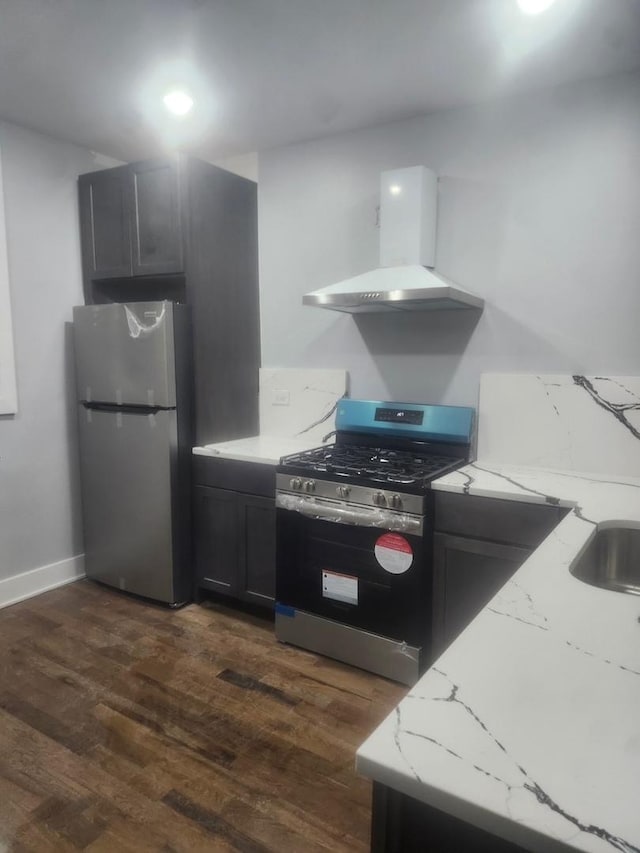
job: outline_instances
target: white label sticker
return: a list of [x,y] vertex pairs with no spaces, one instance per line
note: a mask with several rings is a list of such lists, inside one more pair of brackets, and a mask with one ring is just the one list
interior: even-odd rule
[[322,591],[323,597],[332,599],[346,603],[358,605],[358,578],[326,570],[322,571]]
[[411,545],[406,538],[396,533],[386,533],[377,540],[374,550],[377,561],[387,572],[394,574],[401,574],[407,571],[411,566],[413,562],[413,553]]

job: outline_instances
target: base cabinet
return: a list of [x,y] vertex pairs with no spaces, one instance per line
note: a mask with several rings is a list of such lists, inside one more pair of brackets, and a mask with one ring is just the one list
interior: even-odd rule
[[472,620],[515,572],[561,520],[567,510],[560,507],[446,493],[436,493],[435,500],[433,632],[433,654],[436,659]]
[[436,533],[434,537],[434,619],[433,623],[434,639],[433,650],[436,657],[456,638],[523,563],[532,552],[527,549],[469,538]]
[[249,495],[238,495],[241,520],[239,562],[244,578],[240,597],[256,604],[266,604],[273,606],[275,599],[276,531],[276,518],[275,499]]
[[[275,475],[271,466],[203,458],[194,466],[197,483],[194,488],[194,539],[196,579],[196,595],[201,596],[203,591],[213,591],[254,605],[272,607],[275,599],[275,564],[276,516],[274,492],[275,486]],[[249,493],[249,488],[262,494]]]
[[372,853],[525,853],[525,848],[505,840],[379,783],[373,782],[371,849]]
[[195,486],[196,569],[198,581],[205,581],[218,591],[227,594],[237,594],[239,586],[238,582],[239,548],[239,529],[238,502],[236,493],[205,486]]

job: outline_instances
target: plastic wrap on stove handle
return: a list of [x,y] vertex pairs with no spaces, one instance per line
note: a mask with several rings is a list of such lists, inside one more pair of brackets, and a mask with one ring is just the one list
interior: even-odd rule
[[410,533],[420,533],[422,526],[422,519],[403,513],[391,512],[381,509],[358,508],[333,504],[322,503],[313,498],[279,493],[276,497],[276,507],[297,512],[309,518],[328,521],[356,526],[366,526]]

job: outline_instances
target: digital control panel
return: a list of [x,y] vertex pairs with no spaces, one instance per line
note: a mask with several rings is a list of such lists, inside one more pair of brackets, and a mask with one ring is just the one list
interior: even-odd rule
[[473,436],[474,409],[466,407],[424,404],[389,401],[368,401],[342,397],[337,407],[335,424],[338,435],[345,432],[356,433],[363,433],[380,436],[410,437],[414,440],[431,442],[435,441],[460,444],[469,444]]
[[379,422],[416,425],[419,426],[423,424],[424,416],[424,411],[400,408],[386,408],[378,407],[375,412],[375,421]]

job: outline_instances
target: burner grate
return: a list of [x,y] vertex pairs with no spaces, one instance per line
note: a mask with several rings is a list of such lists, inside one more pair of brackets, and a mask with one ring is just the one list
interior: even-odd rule
[[370,481],[377,484],[402,485],[417,485],[424,484],[442,472],[458,465],[460,460],[449,456],[411,451],[351,445],[333,445],[329,447],[320,448],[287,457],[284,461],[286,465],[306,472],[348,478],[357,478]]

